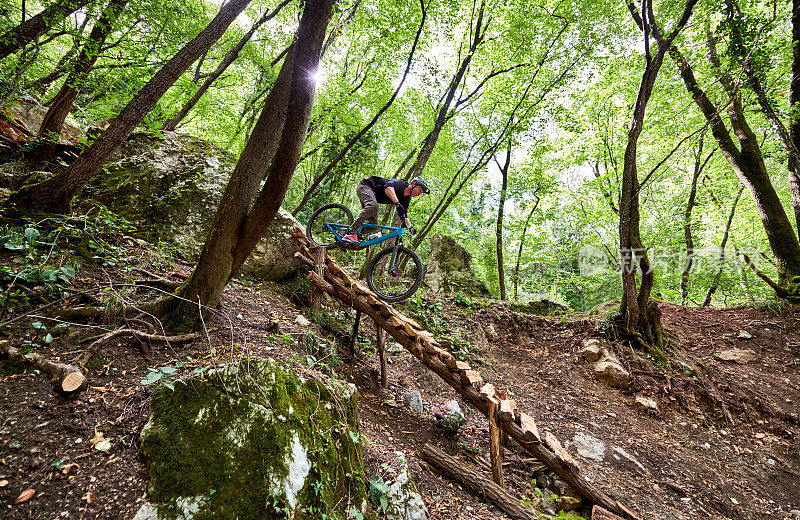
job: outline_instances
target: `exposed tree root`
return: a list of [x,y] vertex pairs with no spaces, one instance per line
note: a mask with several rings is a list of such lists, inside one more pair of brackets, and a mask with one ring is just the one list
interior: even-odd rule
[[[130,335],[142,341],[152,342],[179,343],[184,343],[192,341],[200,337],[200,333],[195,333],[171,336],[166,336],[147,333],[138,330],[127,328],[121,328],[109,332],[101,336],[92,343],[89,346],[82,356],[78,359],[78,364],[83,368],[100,347],[116,337]],[[146,351],[143,347],[143,353],[148,356],[150,351]]]

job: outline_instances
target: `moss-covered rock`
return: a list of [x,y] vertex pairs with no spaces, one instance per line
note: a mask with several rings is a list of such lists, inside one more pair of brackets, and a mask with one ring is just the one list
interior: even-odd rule
[[361,511],[365,503],[364,471],[358,431],[357,395],[353,385],[325,383],[318,379],[302,381],[295,373],[266,360],[253,358],[215,370],[204,379],[193,378],[175,385],[174,392],[162,387],[153,394],[150,419],[140,435],[141,449],[146,459],[150,476],[149,501],[137,514],[137,519],[283,519],[345,518],[344,509],[354,506]]
[[[140,132],[133,134],[106,165],[106,173],[87,189],[87,195],[135,224],[142,234],[153,243],[162,242],[175,246],[181,255],[191,259],[198,258],[210,229],[219,201],[236,163],[236,157],[226,151],[196,137],[166,131],[161,135]],[[292,229],[301,225],[286,211],[281,209],[239,272],[269,281],[281,281],[289,278],[306,266],[292,256],[300,248],[291,238]]]
[[471,269],[471,255],[450,237],[437,234],[430,238],[430,252],[426,264],[424,283],[434,292],[461,293],[470,296],[491,296],[484,283],[477,279]]

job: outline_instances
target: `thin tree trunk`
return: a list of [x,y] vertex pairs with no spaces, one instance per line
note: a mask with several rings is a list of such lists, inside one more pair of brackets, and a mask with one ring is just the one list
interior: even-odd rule
[[196,104],[208,90],[213,82],[222,75],[227,68],[238,58],[239,54],[255,32],[266,22],[278,14],[283,7],[293,0],[284,0],[272,12],[264,14],[226,55],[213,72],[208,75],[198,89],[192,96],[183,106],[176,115],[165,122],[162,127],[162,131],[174,131],[177,126],[188,114]]
[[403,85],[410,70],[419,39],[426,20],[427,12],[424,0],[420,0],[422,16],[415,38],[408,56],[406,68],[400,82],[387,102],[381,108],[367,125],[362,128],[345,146],[337,155],[314,180],[311,185],[306,191],[302,199],[294,209],[291,214],[295,216],[301,211],[312,195],[314,191],[325,178],[345,156],[350,149],[356,144],[359,139],[375,125],[380,118],[390,107],[398,95]]
[[[792,17],[792,47],[793,51],[792,70],[789,97],[789,108],[790,120],[789,124],[790,138],[796,149],[800,149],[800,0],[793,0],[792,5],[793,12]],[[789,183],[795,214],[798,235],[800,236],[800,205],[794,202],[800,200],[800,171],[792,170],[790,162],[790,170]]]
[[531,210],[526,219],[520,239],[520,244],[517,255],[513,277],[514,289],[514,300],[518,302],[519,271],[524,243],[525,241],[530,220],[538,205],[540,199],[536,194],[538,188],[533,192],[533,196],[537,198]]
[[[313,103],[315,86],[307,71],[316,70],[319,63],[320,51],[331,14],[334,0],[307,0],[298,29],[296,42],[285,61],[275,85],[269,95],[263,111],[229,181],[217,211],[214,222],[197,266],[189,279],[179,292],[182,302],[170,309],[169,323],[172,328],[179,329],[196,326],[198,304],[201,308],[217,305],[225,285],[236,273],[261,237],[278,210],[300,157]],[[262,191],[257,193],[266,170],[268,173]]]
[[[750,192],[753,198],[778,266],[779,276],[779,284],[784,288],[793,277],[800,275],[800,243],[769,177],[757,138],[747,123],[741,102],[730,81],[717,70],[721,82],[731,98],[728,104],[728,111],[733,129],[739,141],[741,149],[736,146],[716,107],[697,83],[692,68],[676,47],[672,46],[670,51],[685,85],[708,122],[720,149],[733,170]],[[712,62],[715,62],[713,48],[709,52]]]
[[718,261],[718,267],[713,280],[709,288],[705,299],[701,307],[706,307],[710,305],[712,298],[718,287],[723,269],[723,265],[725,257],[725,249],[729,236],[730,230],[734,216],[736,207],[745,187],[741,186],[733,203],[727,221],[723,237],[720,246]]
[[16,26],[0,36],[0,60],[15,52],[33,40],[73,12],[87,4],[91,0],[59,0],[52,4],[41,12]]
[[496,155],[494,158],[495,162],[500,169],[502,176],[502,181],[496,227],[496,250],[499,288],[501,301],[507,300],[506,293],[503,251],[503,231],[504,209],[507,193],[508,175],[508,171],[510,164],[511,151],[512,147],[511,139],[509,138],[505,164],[501,166],[497,160]]
[[[678,33],[688,21],[696,0],[689,0],[676,27],[666,39],[662,38],[655,23],[651,0],[643,0],[640,18],[632,2],[628,4],[633,17],[644,34],[646,64],[637,96],[632,123],[628,132],[628,142],[624,156],[622,187],[619,206],[620,214],[620,254],[622,271],[623,295],[621,306],[624,331],[655,358],[662,360],[666,357],[663,351],[663,335],[661,330],[660,313],[656,304],[650,301],[650,295],[654,282],[654,276],[640,236],[640,204],[639,199],[640,187],[637,168],[637,143],[643,128],[646,107],[652,94],[656,79],[664,57]],[[653,57],[650,53],[650,36],[651,30],[658,43],[658,49]],[[637,268],[642,272],[638,294],[635,276]]]
[[39,136],[47,139],[32,155],[31,162],[45,161],[51,159],[56,149],[64,123],[71,110],[75,100],[98,57],[108,35],[113,29],[128,0],[110,0],[91,32],[75,63],[74,67],[58,93],[52,100],[49,108],[42,121]]
[[206,28],[179,51],[139,92],[116,117],[109,127],[67,170],[41,183],[21,189],[9,197],[8,204],[25,209],[61,213],[69,211],[72,199],[100,169],[107,159],[130,134],[164,94],[190,65],[221,37],[228,27],[250,2],[250,0],[231,0],[220,8],[219,12]]
[[701,162],[703,149],[704,134],[701,134],[698,147],[690,191],[684,215],[684,233],[687,253],[686,260],[682,273],[680,286],[681,290],[682,305],[686,305],[689,292],[689,276],[693,265],[694,255],[694,243],[692,233],[692,211],[694,207],[696,198],[698,180],[705,166],[713,154],[713,150],[705,160]]
[[52,83],[63,76],[66,72],[68,63],[76,56],[81,47],[80,46],[81,38],[90,19],[90,16],[86,16],[80,26],[73,38],[73,44],[67,53],[63,55],[50,73],[24,86],[23,89],[32,91],[42,96],[46,93]]

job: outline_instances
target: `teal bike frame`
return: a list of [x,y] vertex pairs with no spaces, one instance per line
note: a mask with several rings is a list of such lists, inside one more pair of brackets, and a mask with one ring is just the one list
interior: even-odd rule
[[[360,234],[363,228],[369,228],[377,230],[385,230],[390,232],[372,240],[361,241],[357,249],[361,249],[370,246],[375,245],[394,238],[398,239],[398,245],[402,245],[402,240],[404,228],[391,227],[374,224],[363,223],[356,232]],[[350,226],[326,222],[325,226],[335,236],[337,243],[341,244],[348,244],[342,240],[347,233]]]

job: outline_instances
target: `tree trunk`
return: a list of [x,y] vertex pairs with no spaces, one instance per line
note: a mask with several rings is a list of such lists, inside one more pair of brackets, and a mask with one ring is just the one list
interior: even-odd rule
[[91,32],[75,63],[74,67],[56,96],[51,100],[49,108],[42,121],[39,136],[45,139],[37,150],[32,154],[30,161],[34,163],[51,159],[56,149],[64,123],[71,110],[75,100],[98,57],[108,35],[114,28],[116,21],[126,5],[127,0],[110,0]]
[[130,134],[164,94],[190,65],[218,40],[233,21],[244,9],[251,0],[231,0],[220,8],[219,12],[206,28],[187,44],[165,65],[150,80],[116,117],[109,127],[68,169],[46,181],[24,188],[11,195],[7,203],[25,209],[49,212],[68,212],[73,198],[100,169],[106,160]]
[[42,11],[0,36],[0,60],[15,52],[78,9],[87,4],[91,0],[59,0]]
[[284,0],[272,12],[264,14],[226,55],[214,71],[208,75],[198,89],[173,118],[167,120],[162,127],[162,131],[174,131],[179,123],[185,118],[195,105],[207,91],[215,80],[220,77],[229,66],[238,58],[239,54],[255,32],[266,22],[278,14],[283,7],[292,0]]
[[686,305],[689,292],[689,276],[693,265],[694,255],[694,245],[691,226],[692,222],[691,217],[695,203],[697,190],[697,184],[704,167],[713,154],[713,152],[707,157],[705,161],[701,162],[703,149],[704,134],[701,134],[698,147],[690,191],[684,215],[684,232],[687,252],[686,261],[682,273],[680,286],[681,290],[682,305]]
[[536,197],[536,201],[527,217],[523,228],[516,260],[513,278],[514,288],[514,300],[518,302],[519,271],[524,243],[527,235],[527,231],[530,220],[538,205],[540,199],[536,194],[538,188],[533,193],[534,197]]
[[706,307],[710,305],[712,298],[718,287],[723,269],[723,265],[725,257],[725,250],[736,207],[743,191],[745,187],[741,186],[731,208],[727,221],[723,237],[720,246],[720,250],[718,260],[719,265],[702,306],[702,307]]
[[503,252],[503,231],[504,209],[507,193],[508,175],[508,171],[510,164],[511,148],[512,144],[509,138],[505,164],[501,166],[495,156],[494,160],[500,169],[502,176],[502,181],[496,227],[496,250],[499,288],[501,301],[507,300],[506,291]]
[[[800,0],[792,0],[792,45],[793,53],[792,68],[789,98],[789,109],[790,119],[789,128],[791,141],[796,149],[800,149]],[[800,200],[800,171],[791,170],[790,162],[790,188],[795,214],[798,235],[800,235],[800,205],[794,202]]]
[[[622,187],[619,206],[620,214],[620,257],[622,273],[623,293],[621,308],[624,332],[655,358],[662,361],[666,359],[663,349],[664,344],[660,320],[660,312],[655,302],[650,302],[650,295],[654,282],[654,275],[640,236],[640,204],[639,199],[640,187],[637,168],[637,143],[643,128],[646,107],[652,94],[656,79],[664,57],[678,33],[688,21],[696,0],[688,0],[681,19],[671,34],[664,40],[655,23],[652,7],[648,0],[643,0],[641,18],[631,2],[629,6],[632,15],[644,34],[646,64],[635,103],[633,119],[628,132],[628,141],[624,156]],[[658,49],[653,57],[650,53],[650,36],[651,30],[658,43]],[[641,273],[640,285],[637,294],[636,281],[637,268]]]
[[[332,10],[333,0],[308,0],[298,27],[296,42],[286,59],[258,120],[224,192],[198,264],[187,282],[178,293],[182,300],[170,303],[168,324],[175,330],[197,327],[197,309],[216,306],[225,286],[236,273],[261,237],[280,206],[300,156],[314,98],[314,84],[306,71],[317,70],[321,47]],[[266,180],[260,193],[259,188],[267,172]]]
[[740,144],[741,149],[736,146],[716,107],[697,83],[692,68],[676,47],[672,46],[670,53],[677,65],[681,76],[689,92],[709,123],[719,147],[731,167],[752,195],[777,264],[779,275],[779,285],[786,289],[793,277],[800,275],[800,243],[769,177],[757,138],[749,126],[738,94],[726,77],[718,72],[720,83],[724,86],[731,97],[728,107],[731,124]]
[[427,14],[424,0],[420,0],[422,15],[418,29],[407,60],[406,68],[400,82],[389,99],[376,114],[371,121],[360,130],[314,180],[311,185],[306,191],[302,199],[294,209],[291,214],[295,216],[301,211],[312,195],[314,191],[325,178],[346,155],[349,150],[357,143],[359,139],[369,131],[377,122],[380,118],[390,107],[398,95],[403,85],[410,70],[419,39],[425,23]]

